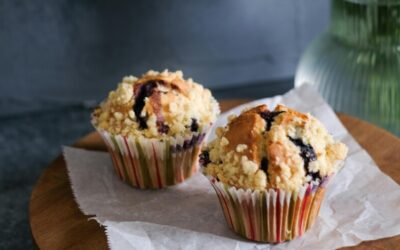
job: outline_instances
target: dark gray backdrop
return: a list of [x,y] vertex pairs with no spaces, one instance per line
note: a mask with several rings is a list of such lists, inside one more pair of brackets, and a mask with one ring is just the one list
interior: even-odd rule
[[72,100],[99,99],[118,82],[123,75],[130,74],[138,75],[149,69],[182,69],[186,75],[213,89],[224,88],[231,86],[293,77],[299,56],[309,41],[327,25],[329,17],[329,2],[310,0],[208,0],[190,1],[186,0],[152,1],[94,1],[90,0],[72,1],[62,0],[50,1],[38,0],[34,1],[0,0],[0,98],[10,98]]

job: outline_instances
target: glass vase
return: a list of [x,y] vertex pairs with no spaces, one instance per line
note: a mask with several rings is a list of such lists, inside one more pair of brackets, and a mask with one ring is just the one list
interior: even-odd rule
[[307,83],[315,85],[322,95],[335,110],[356,116],[374,123],[392,132],[398,136],[400,135],[400,0],[331,0],[331,22],[328,30],[315,39],[307,49],[301,58],[295,77],[295,86]]

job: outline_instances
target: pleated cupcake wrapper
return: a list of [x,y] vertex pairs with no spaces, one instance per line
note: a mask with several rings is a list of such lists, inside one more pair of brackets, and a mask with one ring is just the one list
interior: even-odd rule
[[207,176],[216,192],[227,222],[230,228],[237,233],[246,238],[255,241],[277,243],[293,239],[300,236],[312,226],[316,219],[325,193],[326,186],[332,176],[324,178],[320,184],[308,184],[304,186],[297,192],[288,192],[278,189],[271,189],[264,191],[255,190],[257,191],[239,189],[225,184],[216,180],[214,177]]
[[[134,187],[144,189],[149,188],[154,189],[158,189],[177,184],[192,176],[198,169],[198,156],[201,149],[201,145],[206,135],[206,132],[194,133],[189,137],[175,137],[161,140],[157,139],[149,139],[141,137],[114,135],[103,130],[98,130],[106,145],[110,154],[111,154],[112,160],[116,173],[120,179]],[[208,128],[202,130],[207,132]]]

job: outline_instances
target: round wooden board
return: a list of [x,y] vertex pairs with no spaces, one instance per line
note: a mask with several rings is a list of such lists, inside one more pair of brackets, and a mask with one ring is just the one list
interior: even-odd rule
[[[94,249],[107,249],[107,244],[104,229],[95,220],[88,220],[89,216],[85,216],[79,209],[74,199],[71,189],[68,175],[63,157],[59,156],[43,173],[33,190],[30,201],[29,214],[31,228],[33,237],[37,245],[41,249],[60,249],[71,248]],[[370,154],[381,169],[384,172],[390,176],[398,183],[400,183],[400,140],[391,134],[366,122],[343,114],[339,114],[340,119],[353,136]],[[366,242],[350,249],[400,249],[400,236],[396,236],[389,238]],[[78,141],[74,146],[92,150],[106,150],[104,145],[97,133],[93,132]],[[246,102],[246,100],[230,100],[220,102],[222,111],[225,111],[233,107]]]

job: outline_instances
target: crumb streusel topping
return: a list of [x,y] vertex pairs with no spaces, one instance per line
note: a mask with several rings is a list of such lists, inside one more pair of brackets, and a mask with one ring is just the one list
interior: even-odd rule
[[312,182],[320,182],[322,178],[337,172],[339,168],[339,164],[347,155],[347,146],[340,142],[335,141],[322,124],[315,118],[309,114],[303,114],[279,104],[274,111],[268,110],[266,105],[261,105],[244,111],[238,116],[231,116],[226,127],[219,127],[216,131],[217,138],[206,146],[200,158],[206,175],[211,175],[223,182],[238,188],[260,189],[277,188],[289,191],[296,191],[304,184]]
[[168,136],[183,136],[197,132],[201,132],[203,128],[207,127],[216,120],[219,110],[218,104],[212,96],[210,91],[199,84],[194,82],[191,78],[185,80],[181,71],[171,72],[166,71],[161,72],[149,71],[140,78],[132,76],[124,77],[122,81],[118,86],[116,90],[110,92],[107,99],[92,113],[92,122],[96,128],[107,131],[114,134],[120,134],[124,136],[143,136],[149,138],[162,138]]

